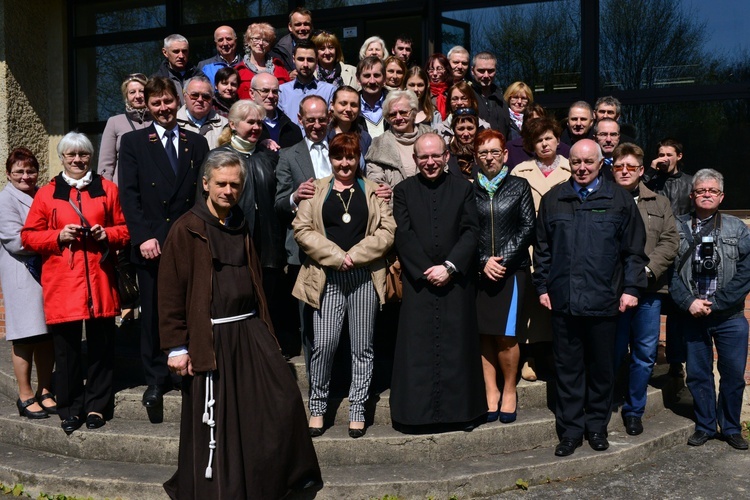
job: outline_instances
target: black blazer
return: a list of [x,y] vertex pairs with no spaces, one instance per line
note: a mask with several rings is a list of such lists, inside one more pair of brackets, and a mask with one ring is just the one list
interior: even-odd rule
[[179,168],[176,176],[172,169],[164,148],[155,128],[153,124],[145,129],[129,132],[122,137],[118,167],[118,181],[121,205],[131,237],[132,249],[132,257],[136,263],[147,263],[140,253],[140,244],[155,237],[162,246],[173,223],[193,206],[202,170],[202,164],[209,150],[208,145],[204,137],[190,131],[179,128]]

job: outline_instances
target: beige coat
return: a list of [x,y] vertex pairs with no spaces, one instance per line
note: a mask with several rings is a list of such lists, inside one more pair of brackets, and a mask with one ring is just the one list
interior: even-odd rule
[[531,187],[534,202],[535,210],[538,214],[540,203],[542,196],[554,187],[566,181],[570,178],[572,172],[567,158],[560,156],[560,161],[559,165],[549,176],[545,177],[536,164],[534,159],[528,160],[519,164],[511,171],[511,175],[517,176],[526,179]]
[[294,229],[294,238],[307,257],[300,271],[292,293],[296,297],[316,309],[320,308],[321,298],[326,282],[326,268],[339,269],[348,253],[356,267],[368,266],[371,272],[372,280],[381,304],[385,303],[385,290],[386,266],[384,258],[394,243],[396,224],[387,201],[376,197],[375,191],[378,185],[368,180],[362,179],[368,206],[368,223],[365,237],[347,252],[326,237],[322,214],[323,204],[335,181],[332,175],[315,182],[315,194],[312,199],[304,200],[300,205],[292,225]]

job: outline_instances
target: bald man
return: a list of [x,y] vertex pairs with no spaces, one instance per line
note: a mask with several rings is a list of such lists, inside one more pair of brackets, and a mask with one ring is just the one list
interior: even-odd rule
[[224,67],[230,66],[233,67],[241,62],[242,58],[237,49],[237,38],[235,30],[229,26],[219,26],[214,33],[214,38],[217,54],[211,58],[203,60],[198,63],[198,67],[211,81],[215,85],[214,77],[217,71]]

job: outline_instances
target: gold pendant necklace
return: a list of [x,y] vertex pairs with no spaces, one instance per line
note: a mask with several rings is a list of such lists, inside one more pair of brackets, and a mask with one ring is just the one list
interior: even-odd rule
[[343,199],[340,192],[336,192],[337,196],[341,201],[344,207],[345,213],[341,217],[343,222],[348,224],[352,220],[351,216],[348,212],[350,204],[352,200],[354,192],[354,188],[349,188],[350,195],[346,203]]

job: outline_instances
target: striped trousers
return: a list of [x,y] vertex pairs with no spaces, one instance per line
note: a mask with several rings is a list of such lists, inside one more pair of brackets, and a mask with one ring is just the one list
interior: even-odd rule
[[328,270],[326,284],[322,297],[320,309],[314,311],[313,320],[314,340],[309,368],[311,390],[309,407],[312,416],[322,416],[326,414],[333,360],[340,338],[344,317],[348,312],[351,350],[351,360],[352,380],[349,393],[350,410],[349,421],[364,421],[364,406],[367,399],[373,371],[373,332],[378,300],[369,269],[364,267],[345,271]]

